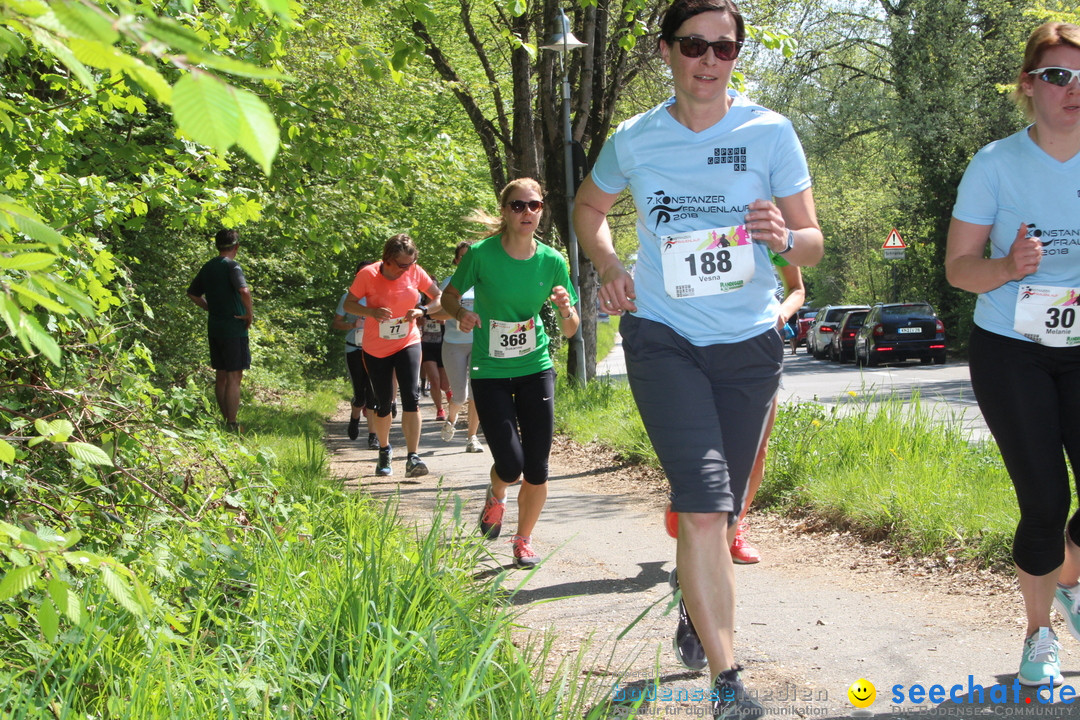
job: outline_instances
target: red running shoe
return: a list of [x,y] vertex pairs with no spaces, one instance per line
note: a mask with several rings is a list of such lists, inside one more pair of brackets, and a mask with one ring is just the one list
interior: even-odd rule
[[674,538],[678,538],[678,513],[673,511],[670,502],[665,511],[665,527],[670,537]]
[[479,523],[481,534],[488,539],[494,539],[498,538],[501,532],[501,527],[503,516],[505,512],[505,502],[500,502],[493,496],[490,483],[486,492],[485,503],[480,516]]
[[754,547],[748,543],[745,537],[745,533],[748,527],[746,521],[740,521],[737,527],[736,536],[730,548],[730,552],[732,560],[735,564],[754,564],[760,562],[761,558],[760,552]]
[[515,566],[523,569],[532,567],[536,565],[540,562],[540,556],[533,551],[530,544],[530,539],[519,535],[514,535],[511,539]]

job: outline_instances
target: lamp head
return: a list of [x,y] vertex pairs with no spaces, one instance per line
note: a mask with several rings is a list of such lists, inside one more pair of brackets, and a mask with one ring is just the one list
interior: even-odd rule
[[556,30],[545,45],[539,46],[543,49],[559,52],[564,52],[587,46],[587,44],[577,39],[571,31],[569,19],[560,7],[558,13],[556,20]]

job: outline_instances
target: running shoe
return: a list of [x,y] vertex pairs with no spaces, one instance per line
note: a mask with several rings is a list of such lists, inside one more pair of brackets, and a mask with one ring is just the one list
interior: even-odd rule
[[1059,651],[1060,645],[1052,629],[1047,627],[1041,627],[1025,640],[1022,659],[1017,678],[1022,685],[1029,686],[1061,685],[1063,681],[1060,671]]
[[761,717],[766,713],[766,709],[748,693],[739,675],[740,666],[736,666],[719,674],[714,682],[711,699],[713,720],[742,720]]
[[665,527],[670,537],[674,538],[678,538],[678,513],[672,510],[671,504],[669,503],[665,512]]
[[471,435],[468,440],[465,448],[465,452],[470,453],[484,453],[484,448],[476,435]]
[[384,476],[388,476],[392,475],[391,461],[392,459],[392,446],[388,446],[385,448],[380,448],[378,458],[376,470],[376,475]]
[[350,418],[348,425],[347,435],[350,440],[357,440],[359,433],[359,418]]
[[416,453],[409,453],[407,459],[405,472],[406,476],[411,478],[420,477],[428,474],[428,469],[426,465]]
[[1069,631],[1075,639],[1080,640],[1080,584],[1069,587],[1064,587],[1059,584],[1055,590],[1053,605],[1059,614],[1066,620]]
[[378,450],[379,446],[377,436],[375,433],[368,433],[368,450]]
[[447,416],[445,410],[441,408],[437,410],[436,419],[438,421],[445,421]]
[[441,438],[444,442],[450,442],[454,437],[456,432],[455,423],[447,420],[443,425],[440,432]]
[[498,501],[493,495],[490,484],[486,492],[485,503],[481,513],[479,522],[481,534],[488,539],[494,539],[498,538],[501,532],[501,525],[505,509],[505,502]]
[[[673,647],[677,658],[682,665],[692,670],[702,670],[709,664],[699,637],[687,611],[684,601],[680,598],[678,609],[679,619],[675,636],[673,640]],[[673,591],[678,589],[677,568],[673,568],[669,576],[669,583]]]
[[745,533],[748,527],[746,521],[739,521],[737,527],[736,535],[734,540],[730,547],[730,552],[732,560],[735,564],[754,564],[760,562],[761,558],[760,553],[757,549],[748,543],[745,537]]
[[518,535],[514,535],[511,539],[513,549],[514,563],[516,567],[524,569],[530,568],[536,565],[540,562],[540,556],[533,551],[530,544],[530,538],[525,537]]

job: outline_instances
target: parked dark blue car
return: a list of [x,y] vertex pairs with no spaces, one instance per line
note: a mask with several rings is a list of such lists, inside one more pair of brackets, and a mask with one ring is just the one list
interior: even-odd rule
[[860,365],[875,366],[880,363],[906,360],[916,358],[925,363],[943,364],[946,359],[945,328],[932,306],[923,302],[878,304],[872,307],[856,337],[855,348],[855,360]]

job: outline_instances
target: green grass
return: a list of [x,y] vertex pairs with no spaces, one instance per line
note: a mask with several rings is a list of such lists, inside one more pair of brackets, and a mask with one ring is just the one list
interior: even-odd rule
[[[334,392],[274,396],[272,402],[250,402],[241,409],[244,436],[225,436],[230,483],[199,491],[209,493],[197,521],[157,518],[141,529],[124,561],[141,578],[152,597],[153,612],[126,611],[95,576],[77,586],[86,608],[81,623],[66,623],[54,640],[46,640],[32,623],[1,605],[5,652],[0,664],[0,717],[7,718],[328,718],[470,720],[597,717],[602,706],[588,707],[601,691],[582,683],[573,658],[552,674],[542,639],[517,648],[511,639],[516,610],[507,603],[509,575],[474,577],[488,551],[460,517],[460,507],[444,508],[422,538],[397,526],[394,508],[378,506],[359,494],[347,494],[328,482],[326,449],[321,441],[322,419],[337,400]],[[222,442],[212,432],[207,442]]]

